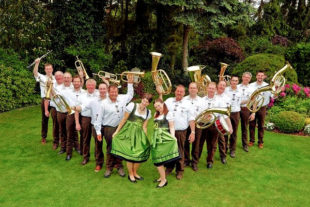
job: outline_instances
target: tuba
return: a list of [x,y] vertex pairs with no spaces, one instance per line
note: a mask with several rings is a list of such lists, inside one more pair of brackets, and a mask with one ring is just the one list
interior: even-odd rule
[[192,82],[196,82],[197,83],[198,91],[198,95],[201,96],[206,96],[207,94],[207,87],[208,85],[211,81],[210,77],[207,75],[202,75],[201,72],[206,66],[202,65],[195,65],[197,66],[193,66],[189,67],[186,69],[189,74],[190,78]]
[[125,71],[120,74],[121,80],[121,81],[126,82],[128,82],[127,76],[132,75],[133,75],[133,83],[137,84],[141,82],[141,77],[145,77],[144,76],[145,73],[140,71],[140,69],[136,68],[134,68],[130,71]]
[[253,113],[257,112],[262,106],[264,102],[264,98],[262,94],[261,93],[265,91],[271,91],[272,94],[277,95],[281,92],[282,87],[284,87],[286,80],[283,74],[285,71],[291,68],[292,70],[292,67],[288,62],[283,68],[276,72],[271,81],[270,85],[265,86],[257,89],[251,94],[249,101],[247,104],[247,108]]
[[82,62],[78,57],[79,56],[76,56],[77,60],[75,62],[75,66],[78,72],[78,74],[83,73],[84,76],[86,80],[90,78],[89,77],[84,66]]
[[217,119],[217,118],[215,113],[223,114],[229,116],[230,116],[231,111],[231,107],[230,106],[226,108],[210,108],[203,111],[198,115],[197,116],[195,120],[196,126],[196,127],[201,129],[205,129],[209,127],[213,124],[214,124]]
[[93,73],[94,76],[98,76],[101,79],[107,79],[110,84],[114,84],[115,85],[120,86],[120,80],[118,79],[118,75],[104,71],[100,71],[97,73]]
[[224,75],[226,70],[229,65],[225,63],[220,62],[221,67],[219,77],[219,81],[225,81],[227,86],[231,85],[230,84],[230,82],[231,76],[227,75]]
[[153,81],[156,87],[160,87],[161,90],[164,96],[165,95],[170,94],[172,89],[172,85],[169,77],[165,71],[161,69],[157,70],[157,68],[160,58],[163,55],[160,53],[156,52],[152,52],[150,53],[152,56],[152,69],[151,67],[152,77]]

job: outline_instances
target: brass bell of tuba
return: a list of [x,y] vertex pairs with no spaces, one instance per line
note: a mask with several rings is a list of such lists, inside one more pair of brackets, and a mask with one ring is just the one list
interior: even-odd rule
[[120,86],[120,81],[117,74],[112,73],[104,71],[100,71],[97,73],[93,73],[94,76],[98,76],[101,80],[103,78],[108,80],[109,83],[112,84],[119,86]]
[[144,77],[145,73],[140,71],[140,69],[136,68],[134,68],[130,71],[125,71],[120,74],[120,80],[124,82],[128,82],[127,76],[128,77],[129,75],[133,75],[133,83],[137,84],[141,82],[141,77]]
[[214,108],[210,108],[203,111],[198,115],[197,116],[195,120],[196,126],[196,127],[201,129],[205,129],[211,126],[217,120],[217,116],[216,113],[220,114],[224,114],[225,115],[230,116],[231,111],[231,107],[229,106],[230,107]]
[[285,66],[275,73],[269,85],[256,89],[251,95],[247,104],[247,108],[253,113],[257,112],[262,106],[264,102],[264,98],[262,94],[261,93],[265,91],[271,91],[272,94],[277,95],[280,93],[285,84],[286,80],[284,76],[283,75],[284,72],[289,69],[292,69],[292,67],[288,62]]
[[152,57],[152,66],[151,70],[152,76],[153,81],[156,87],[160,87],[161,90],[164,96],[165,95],[170,94],[172,89],[172,85],[169,77],[165,71],[161,69],[157,70],[158,65],[160,58],[162,55],[161,53],[155,52],[150,52],[150,53]]
[[186,69],[186,70],[189,74],[190,78],[192,82],[196,82],[197,83],[198,91],[198,95],[201,96],[206,96],[207,94],[207,87],[208,85],[211,81],[210,77],[207,75],[202,75],[201,72],[206,66],[202,65],[194,65],[196,66],[191,66]]
[[219,81],[225,81],[227,86],[231,85],[230,84],[230,82],[231,76],[227,75],[224,75],[226,70],[229,65],[225,63],[220,62],[221,67],[219,77]]
[[75,62],[75,66],[78,72],[78,74],[83,73],[84,76],[87,81],[89,79],[89,77],[84,66],[82,61],[77,57],[79,56],[76,56],[77,60]]

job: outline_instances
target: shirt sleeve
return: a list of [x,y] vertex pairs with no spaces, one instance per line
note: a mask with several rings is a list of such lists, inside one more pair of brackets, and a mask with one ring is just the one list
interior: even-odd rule
[[127,94],[125,95],[126,97],[126,103],[129,103],[132,99],[134,95],[134,93],[133,84],[128,83],[127,88]]
[[133,111],[134,107],[134,103],[132,102],[130,102],[126,107],[126,112],[131,113]]
[[173,114],[170,112],[168,112],[167,116],[166,114],[166,119],[169,121],[174,121]]
[[46,76],[41,74],[41,73],[38,72],[38,76],[36,77],[35,78],[36,82],[40,82],[45,83],[47,80]]

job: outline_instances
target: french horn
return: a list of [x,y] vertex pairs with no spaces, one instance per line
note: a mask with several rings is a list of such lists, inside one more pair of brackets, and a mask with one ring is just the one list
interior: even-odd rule
[[271,91],[272,94],[277,95],[280,93],[285,84],[286,80],[284,76],[283,75],[284,72],[289,69],[292,69],[292,67],[288,62],[285,66],[275,73],[269,85],[256,89],[251,95],[247,104],[247,108],[248,108],[250,112],[254,113],[258,111],[262,106],[264,102],[264,98],[262,94],[260,93],[267,91]]
[[153,81],[156,87],[160,87],[161,90],[164,96],[165,95],[170,94],[172,89],[172,85],[169,77],[165,71],[161,69],[157,70],[158,65],[160,58],[162,55],[161,53],[155,52],[151,52],[152,60],[152,66],[151,70],[152,76]]
[[202,75],[201,72],[206,66],[202,65],[194,65],[196,66],[191,66],[186,69],[186,70],[189,74],[190,78],[192,82],[196,82],[197,83],[198,91],[198,95],[202,97],[207,95],[207,87],[211,80],[209,76],[205,74],[206,75]]
[[197,116],[195,120],[196,126],[196,127],[201,129],[205,129],[211,126],[217,120],[217,116],[216,113],[220,114],[224,114],[225,115],[230,116],[231,111],[231,107],[229,106],[230,107],[214,108],[210,108],[203,111],[198,115]]
[[78,74],[83,73],[84,76],[87,81],[89,78],[89,77],[84,66],[82,61],[77,57],[79,56],[76,56],[75,66],[78,72]]

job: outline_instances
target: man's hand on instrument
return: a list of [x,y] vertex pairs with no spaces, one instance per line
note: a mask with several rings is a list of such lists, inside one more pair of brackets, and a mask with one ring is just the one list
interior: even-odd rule
[[134,81],[134,75],[132,74],[128,74],[127,77],[128,83],[132,84]]
[[42,58],[36,58],[35,60],[35,64],[39,64],[41,59]]

